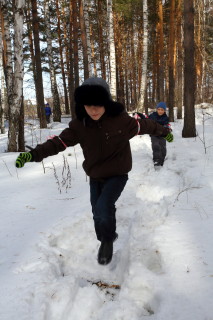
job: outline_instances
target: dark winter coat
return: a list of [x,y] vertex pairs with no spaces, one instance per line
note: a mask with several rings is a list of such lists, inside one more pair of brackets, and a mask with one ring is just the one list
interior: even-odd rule
[[52,114],[51,109],[49,106],[46,106],[45,109],[45,115],[48,116]]
[[153,112],[153,113],[149,115],[149,119],[153,120],[160,124],[164,126],[169,124],[169,119],[167,115],[166,114],[165,112],[164,114],[160,116],[157,112]]
[[131,138],[138,134],[151,134],[157,136],[165,136],[169,133],[168,129],[149,119],[137,120],[129,116],[123,109],[119,103],[113,102],[113,113],[112,111],[110,103],[107,105],[105,114],[97,121],[92,120],[90,117],[84,114],[83,102],[79,101],[76,99],[78,107],[77,119],[72,120],[69,124],[69,128],[64,129],[59,136],[49,140],[33,149],[31,152],[33,156],[33,161],[38,162],[47,157],[56,154],[70,146],[74,146],[79,143],[81,145],[85,159],[83,163],[83,167],[87,175],[93,178],[98,179],[104,178],[116,175],[120,175],[128,173],[132,167],[132,159],[129,141]]

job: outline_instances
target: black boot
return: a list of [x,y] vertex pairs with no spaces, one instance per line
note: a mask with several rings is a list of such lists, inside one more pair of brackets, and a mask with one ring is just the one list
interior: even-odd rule
[[106,265],[110,263],[112,258],[113,252],[113,240],[105,240],[104,238],[101,242],[101,245],[98,252],[98,263],[102,265]]

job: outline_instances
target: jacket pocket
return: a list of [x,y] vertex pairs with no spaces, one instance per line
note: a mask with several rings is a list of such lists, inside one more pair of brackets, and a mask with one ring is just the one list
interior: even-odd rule
[[124,132],[120,129],[117,130],[109,131],[105,133],[105,139],[107,144],[116,144],[123,140],[124,136]]

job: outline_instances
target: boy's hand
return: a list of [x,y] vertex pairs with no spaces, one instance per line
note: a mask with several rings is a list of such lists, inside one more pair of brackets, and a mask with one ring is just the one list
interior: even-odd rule
[[32,159],[33,158],[31,152],[23,152],[25,153],[20,153],[20,154],[17,158],[15,164],[17,168],[19,168],[23,167],[26,162],[30,162]]
[[169,142],[173,142],[173,138],[174,140],[173,135],[170,131],[170,133],[168,133],[166,137],[163,138],[165,139]]

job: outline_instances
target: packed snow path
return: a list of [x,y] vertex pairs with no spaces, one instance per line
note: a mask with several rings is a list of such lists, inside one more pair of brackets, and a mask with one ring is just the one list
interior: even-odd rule
[[[202,145],[195,139],[181,139],[180,132],[181,125],[177,122],[173,125],[175,136],[175,143],[167,144],[168,154],[164,167],[156,172],[153,167],[150,140],[149,136],[135,137],[131,142],[133,154],[133,169],[129,176],[129,180],[125,189],[117,203],[117,230],[119,237],[114,246],[114,255],[111,263],[107,266],[100,266],[97,262],[98,243],[95,237],[89,197],[89,184],[81,167],[82,155],[79,147],[72,148],[57,156],[44,160],[45,175],[41,164],[28,164],[16,173],[13,165],[16,154],[1,154],[1,169],[5,190],[1,196],[7,197],[3,204],[3,214],[8,217],[3,220],[3,231],[6,230],[6,221],[11,226],[2,236],[2,249],[9,258],[1,261],[2,272],[1,288],[3,296],[0,314],[0,320],[30,319],[37,320],[137,320],[149,317],[156,320],[175,319],[212,320],[213,269],[212,236],[213,219],[212,182],[213,172],[212,151],[205,157]],[[66,172],[71,171],[71,187],[66,191],[67,182],[62,187],[64,159],[68,159],[69,167]],[[98,287],[97,282],[107,283],[109,287]],[[61,193],[59,193],[57,179],[60,183]],[[117,284],[121,289],[112,288]]]

